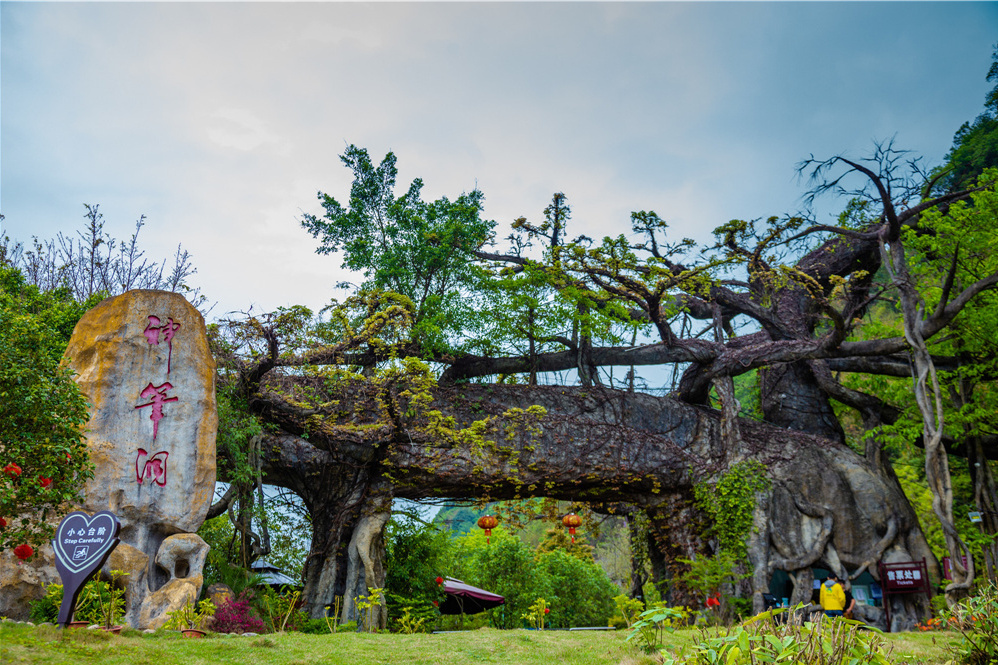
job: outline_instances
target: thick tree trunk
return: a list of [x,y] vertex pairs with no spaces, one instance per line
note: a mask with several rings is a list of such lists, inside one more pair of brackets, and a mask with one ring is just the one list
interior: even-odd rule
[[[408,422],[404,437],[361,445],[353,438],[339,441],[313,433],[308,442],[293,436],[271,437],[266,444],[269,481],[315,493],[307,501],[323,540],[315,545],[309,562],[306,601],[314,615],[332,598],[334,579],[346,584],[346,571],[329,560],[339,546],[349,542],[368,495],[369,478],[382,478],[382,468],[392,473],[394,495],[405,498],[546,496],[568,500],[627,502],[647,510],[656,547],[649,553],[657,583],[677,573],[676,559],[706,550],[689,506],[694,482],[718,477],[731,464],[746,458],[762,461],[773,484],[773,494],[757,520],[769,537],[752,544],[752,591],[761,590],[772,571],[783,568],[802,580],[811,566],[829,568],[854,577],[868,569],[876,576],[876,562],[929,558],[930,570],[937,571],[904,494],[861,457],[836,441],[740,419],[738,443],[724,442],[719,412],[649,395],[593,388],[464,385],[457,389],[437,389],[432,406],[464,425],[491,416],[484,444],[434,438],[419,422]],[[893,628],[905,628],[926,616],[927,606],[901,613]],[[533,431],[520,410],[538,404],[546,410]],[[349,519],[315,518],[330,506]],[[343,510],[352,501],[357,513]],[[346,413],[358,412],[343,402]]]
[[[380,481],[376,486],[371,488],[352,533],[347,551],[346,581],[341,621],[356,620],[357,624],[371,631],[387,627],[387,610],[383,591],[385,587],[384,550],[384,529],[391,515],[392,494],[390,485]],[[359,611],[357,605],[358,599],[366,596],[369,601],[377,600],[377,606],[365,612]]]

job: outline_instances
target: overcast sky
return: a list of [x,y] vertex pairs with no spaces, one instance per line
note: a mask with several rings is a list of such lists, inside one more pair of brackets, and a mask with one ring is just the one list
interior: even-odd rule
[[336,294],[340,257],[314,255],[315,242],[297,223],[302,211],[318,212],[317,190],[346,200],[351,178],[337,157],[350,142],[367,148],[378,161],[390,150],[398,156],[401,182],[423,177],[425,197],[454,196],[478,186],[486,194],[486,214],[504,229],[518,215],[537,220],[554,191],[564,191],[573,209],[573,234],[604,235],[627,231],[630,210],[656,210],[681,235],[706,241],[712,228],[733,218],[755,218],[797,210],[805,185],[796,181],[794,166],[808,154],[864,156],[876,140],[891,138],[938,164],[958,127],[982,110],[992,46],[998,37],[998,3],[287,3],[42,4],[1,2],[0,7],[0,206],[7,234],[21,240],[79,229],[85,203],[100,203],[111,234],[125,238],[141,214],[148,218],[143,245],[156,258],[168,256],[180,241],[192,254],[199,273],[193,279],[218,306],[212,313],[301,303],[318,309]]

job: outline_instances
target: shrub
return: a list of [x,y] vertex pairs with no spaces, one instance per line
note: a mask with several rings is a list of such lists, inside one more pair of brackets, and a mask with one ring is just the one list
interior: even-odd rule
[[59,584],[51,584],[46,587],[44,596],[37,600],[31,601],[29,605],[30,611],[29,617],[32,622],[37,623],[41,623],[48,622],[53,623],[57,622],[60,607],[63,594],[63,585]]
[[687,655],[684,649],[674,653],[663,652],[663,665],[748,665],[756,663],[791,663],[809,665],[891,665],[890,652],[881,633],[858,621],[840,618],[829,620],[823,617],[816,623],[789,620],[778,624],[773,617],[788,610],[781,608],[762,613],[738,626],[724,630],[716,629],[711,634],[704,628],[694,640]]
[[[112,590],[112,586],[106,582],[98,579],[91,579],[81,590],[78,597],[73,619],[94,624],[104,623],[106,612],[102,612],[101,605],[107,610],[110,604],[116,618],[124,613],[124,600],[118,587]],[[46,587],[45,596],[29,603],[30,620],[36,623],[56,623],[63,596],[63,584],[51,584]]]
[[386,525],[385,538],[386,555],[385,566],[385,590],[389,600],[389,619],[401,616],[401,606],[395,607],[395,617],[390,599],[394,596],[408,599],[404,604],[416,606],[428,605],[440,595],[434,578],[446,574],[458,575],[457,571],[448,571],[444,559],[450,544],[450,534],[432,525],[426,525],[416,520],[393,516]]
[[684,624],[688,615],[684,608],[672,608],[656,605],[638,615],[638,619],[633,625],[632,632],[627,636],[627,641],[637,638],[640,645],[643,650],[650,653],[662,647],[665,633],[674,632],[676,626]]
[[215,632],[225,633],[262,632],[265,627],[264,622],[257,616],[245,594],[241,594],[236,598],[223,603],[216,609],[212,627]]
[[396,594],[388,593],[386,597],[388,610],[388,618],[389,624],[395,631],[408,634],[414,632],[428,632],[439,617],[438,611],[430,602],[417,598],[407,598]]
[[630,628],[637,620],[640,613],[644,611],[645,607],[644,603],[639,599],[633,599],[623,594],[615,596],[613,600],[616,608],[616,613],[611,620],[611,624],[619,628],[623,627]]
[[487,612],[493,626],[504,629],[521,627],[520,615],[528,611],[530,606],[541,593],[546,593],[541,572],[535,560],[534,552],[517,538],[501,527],[493,530],[490,544],[486,544],[484,535],[481,530],[453,539],[452,560],[447,570],[453,570],[452,575],[470,584],[504,596],[505,604]]
[[948,623],[959,630],[963,636],[963,641],[956,649],[956,660],[967,665],[982,665],[998,662],[998,589],[993,584],[983,588],[975,595],[963,600],[949,612]]
[[331,632],[325,618],[306,618],[298,625],[298,631],[305,634],[310,634],[325,635]]
[[533,594],[542,595],[547,600],[550,610],[548,621],[552,627],[565,628],[579,626],[605,626],[613,612],[614,604],[613,597],[619,593],[618,587],[612,583],[599,565],[559,550],[541,553],[537,559],[540,588],[533,590]]
[[192,629],[205,630],[210,626],[214,628],[213,617],[216,609],[212,601],[207,598],[196,604],[190,600],[178,609],[170,612],[168,620],[163,627],[170,630],[183,630]]
[[261,614],[265,615],[270,624],[271,632],[283,632],[287,630],[298,630],[308,620],[308,616],[301,608],[301,591],[285,586],[278,592],[269,587],[261,587],[257,606],[263,608]]

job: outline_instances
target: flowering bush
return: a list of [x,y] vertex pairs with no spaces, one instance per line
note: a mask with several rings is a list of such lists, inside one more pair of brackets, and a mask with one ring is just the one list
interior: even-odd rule
[[237,598],[221,603],[215,611],[214,620],[211,627],[215,632],[226,633],[262,632],[265,627],[264,623],[255,613],[248,600],[242,594]]
[[930,618],[923,623],[918,625],[918,629],[922,631],[943,630],[949,627],[948,622],[941,618]]
[[0,551],[16,548],[19,557],[27,559],[54,535],[54,522],[68,506],[79,501],[79,492],[92,473],[83,432],[88,417],[87,402],[72,377],[72,371],[61,360],[72,327],[89,305],[74,302],[67,294],[56,291],[42,293],[27,283],[21,273],[0,261],[0,362],[0,516],[7,525],[0,531]]

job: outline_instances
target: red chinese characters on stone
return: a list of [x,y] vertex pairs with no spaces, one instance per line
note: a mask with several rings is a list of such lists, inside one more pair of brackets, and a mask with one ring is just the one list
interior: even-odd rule
[[166,323],[162,323],[159,317],[152,315],[148,315],[148,319],[149,323],[143,332],[149,345],[158,345],[161,341],[165,341],[168,346],[168,357],[167,374],[170,373],[172,357],[172,340],[175,334],[180,329],[180,323],[173,320],[172,317],[168,317]]
[[145,479],[149,479],[163,487],[166,483],[167,461],[169,454],[167,451],[161,451],[154,454],[150,457],[147,451],[140,448],[135,460],[136,482],[142,485]]
[[151,401],[133,407],[136,409],[151,407],[150,419],[154,422],[154,429],[153,440],[155,441],[157,436],[159,421],[164,417],[163,408],[165,403],[179,400],[177,396],[167,397],[167,392],[173,388],[172,383],[165,382],[157,387],[150,383],[140,392],[140,397]]

